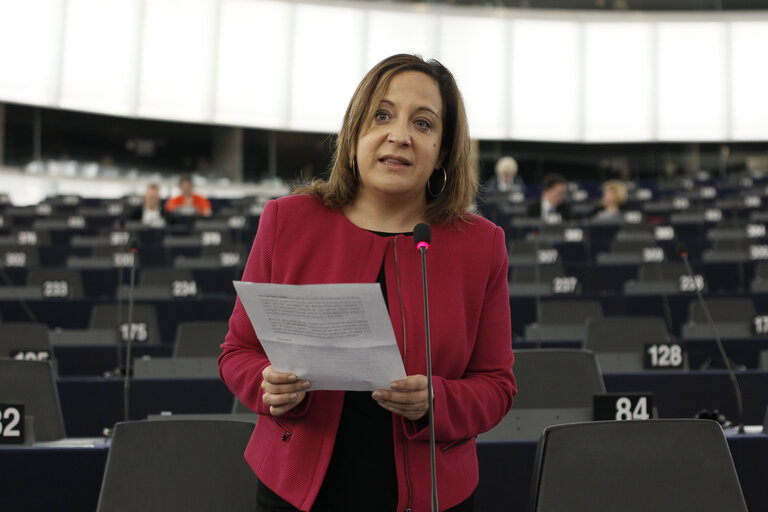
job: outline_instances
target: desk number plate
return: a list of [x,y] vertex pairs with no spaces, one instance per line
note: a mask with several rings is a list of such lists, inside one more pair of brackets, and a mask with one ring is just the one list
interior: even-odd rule
[[651,413],[653,405],[653,395],[649,393],[609,393],[611,394],[597,395],[594,396],[594,421],[614,420],[618,421],[637,420],[646,420],[651,418]]
[[20,404],[8,404],[0,403],[0,444],[23,444],[25,439],[24,424],[24,405]]

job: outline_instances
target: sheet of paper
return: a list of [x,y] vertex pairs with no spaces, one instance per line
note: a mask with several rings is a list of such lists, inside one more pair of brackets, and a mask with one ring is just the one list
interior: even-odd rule
[[258,337],[275,370],[292,372],[302,379],[310,379],[312,390],[372,391],[376,389],[388,389],[391,381],[406,378],[404,368],[386,306],[378,283],[331,284],[317,285],[290,285],[234,281],[234,286]]

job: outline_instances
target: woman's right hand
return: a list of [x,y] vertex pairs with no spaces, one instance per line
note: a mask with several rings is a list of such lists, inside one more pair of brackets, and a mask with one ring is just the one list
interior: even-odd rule
[[305,390],[311,386],[309,380],[299,380],[296,375],[289,372],[280,372],[273,369],[271,365],[264,369],[262,373],[263,381],[261,386],[264,391],[263,398],[263,403],[269,407],[271,416],[279,416],[284,414],[298,406],[304,399],[306,394]]

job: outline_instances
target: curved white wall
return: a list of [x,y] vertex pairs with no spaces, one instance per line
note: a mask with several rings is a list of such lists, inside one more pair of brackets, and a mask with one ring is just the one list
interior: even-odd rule
[[466,99],[472,136],[478,138],[601,142],[605,141],[768,140],[768,65],[768,13],[657,14],[469,9],[444,6],[365,3],[314,3],[307,1],[231,0],[0,0],[0,101],[139,117],[291,130],[337,132],[350,95],[365,71],[382,58],[396,52],[417,53],[442,60],[455,74]]

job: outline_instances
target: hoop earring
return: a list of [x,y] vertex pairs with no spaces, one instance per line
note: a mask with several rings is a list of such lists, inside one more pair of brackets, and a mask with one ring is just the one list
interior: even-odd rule
[[357,168],[357,164],[356,159],[357,158],[353,159],[352,172],[353,180],[356,181],[358,180],[358,176],[359,172]]
[[431,186],[431,176],[427,183],[427,188],[429,193],[431,197],[435,198],[439,196],[445,189],[447,182],[447,173],[444,167],[442,165],[440,169],[441,169],[443,173],[443,181],[442,186],[437,194],[433,193]]

